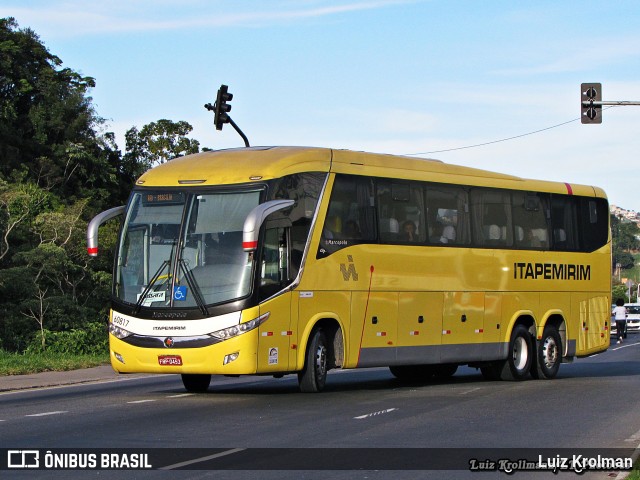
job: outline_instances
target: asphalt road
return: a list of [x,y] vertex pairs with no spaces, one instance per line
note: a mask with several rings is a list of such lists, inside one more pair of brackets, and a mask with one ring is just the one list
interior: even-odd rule
[[[386,369],[331,372],[325,392],[318,394],[300,394],[294,375],[275,380],[269,377],[215,378],[206,394],[186,394],[177,375],[133,378],[129,380],[30,390],[0,394],[0,449],[40,449],[54,452],[108,452],[112,449],[149,452],[154,468],[167,467],[173,471],[18,471],[0,472],[0,478],[82,478],[100,476],[111,478],[311,478],[468,478],[505,477],[504,473],[467,472],[449,464],[466,465],[472,457],[520,454],[520,450],[553,455],[587,447],[592,455],[610,448],[636,449],[640,441],[640,334],[631,334],[623,345],[614,344],[606,353],[562,365],[557,379],[549,381],[500,382],[485,381],[477,370],[463,367],[448,382],[409,385],[398,382]],[[516,478],[578,478],[572,473],[518,472]],[[611,478],[617,474],[609,469],[579,478]],[[335,466],[337,470],[323,471],[323,465]],[[438,469],[421,470],[426,463]],[[304,466],[313,465],[314,470],[297,470]],[[248,464],[253,470],[239,469]]]

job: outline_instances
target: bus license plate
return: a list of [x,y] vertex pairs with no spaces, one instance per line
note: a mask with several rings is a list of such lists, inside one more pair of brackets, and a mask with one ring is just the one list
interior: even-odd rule
[[158,359],[159,365],[164,366],[179,366],[183,365],[181,356],[177,355],[161,355],[163,356],[158,356]]

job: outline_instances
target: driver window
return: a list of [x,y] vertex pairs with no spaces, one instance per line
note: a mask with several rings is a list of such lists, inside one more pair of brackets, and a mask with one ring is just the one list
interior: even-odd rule
[[267,221],[267,227],[265,231],[265,239],[259,267],[260,271],[259,279],[260,299],[263,300],[275,294],[291,282],[289,257],[290,257],[288,236],[289,228],[270,225]]

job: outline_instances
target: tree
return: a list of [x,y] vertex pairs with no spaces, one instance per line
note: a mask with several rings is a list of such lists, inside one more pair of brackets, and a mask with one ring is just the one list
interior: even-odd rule
[[626,302],[630,302],[627,295],[628,291],[627,287],[624,285],[616,285],[612,287],[612,301],[614,304],[617,299],[621,299]]
[[613,259],[613,266],[620,264],[622,269],[629,269],[634,267],[634,257],[630,252],[640,250],[640,240],[637,239],[640,234],[640,229],[635,222],[625,222],[611,214],[611,223]]
[[192,131],[193,127],[185,121],[174,122],[170,120],[162,119],[156,122],[152,122],[143,126],[140,131],[134,126],[125,133],[126,145],[125,162],[129,169],[139,167],[139,174],[152,167],[178,157],[199,152],[199,142],[186,136]]
[[57,56],[51,54],[31,29],[20,29],[13,18],[0,19],[0,142],[0,176],[8,179],[18,175],[26,181],[30,181],[58,196],[62,201],[71,203],[83,197],[96,197],[96,204],[109,200],[112,191],[119,191],[113,155],[107,142],[102,142],[98,131],[105,121],[96,115],[88,91],[96,85],[93,77],[83,76],[68,68],[61,68],[62,62]]
[[[24,237],[28,234],[28,228],[40,212],[51,206],[52,199],[49,193],[31,183],[23,183],[9,184],[5,182],[0,182],[0,261],[6,257],[10,250],[11,244],[28,244],[29,239]],[[12,237],[17,237],[17,241],[12,243]]]
[[96,114],[89,92],[95,85],[94,79],[63,67],[61,59],[51,53],[31,29],[20,29],[13,18],[0,19],[0,349],[23,352],[36,340],[39,348],[49,347],[49,339],[61,339],[63,334],[81,330],[90,325],[98,334],[106,325],[112,265],[109,251],[114,249],[119,222],[109,222],[101,228],[101,246],[105,254],[97,258],[87,258],[85,246],[87,222],[96,212],[125,203],[134,182],[147,169],[176,157],[199,152],[199,142],[188,137],[193,128],[185,121],[160,120],[127,131],[125,156],[119,150],[113,133],[104,131],[104,120]]

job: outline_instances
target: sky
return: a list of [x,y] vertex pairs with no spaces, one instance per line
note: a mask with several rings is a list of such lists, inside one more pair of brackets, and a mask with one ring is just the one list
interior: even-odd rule
[[640,4],[635,0],[563,0],[510,1],[500,0],[115,0],[0,0],[0,17],[14,16],[21,28],[31,28],[64,66],[96,79],[96,87],[90,91],[98,115],[106,119],[106,131],[115,131],[121,151],[125,149],[124,132],[163,118],[188,121],[194,128],[191,134],[204,147],[216,149],[244,146],[230,124],[216,132],[212,115],[202,105],[214,102],[217,89],[225,83],[233,95],[231,116],[253,145],[293,145],[337,148],[429,158],[531,178],[592,185],[604,188],[612,204],[640,212],[640,134],[640,106],[615,107],[604,110],[602,124],[584,125],[580,122],[580,83],[601,82],[604,101],[640,101]]

